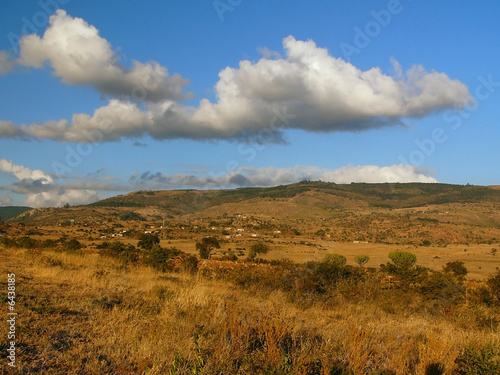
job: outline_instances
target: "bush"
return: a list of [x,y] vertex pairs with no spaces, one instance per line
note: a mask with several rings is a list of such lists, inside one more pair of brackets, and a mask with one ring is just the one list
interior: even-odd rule
[[171,248],[162,248],[159,244],[155,244],[149,249],[144,252],[143,260],[144,264],[150,266],[155,269],[162,272],[172,271],[174,269],[174,265],[171,259],[178,256],[183,252],[173,247]]
[[464,279],[468,272],[468,271],[463,262],[457,261],[453,261],[455,262],[449,262],[443,267],[443,271],[446,273],[450,273],[452,274],[461,281]]
[[481,375],[500,374],[500,347],[498,343],[493,344],[489,344],[482,346],[468,346],[460,355],[455,362],[458,366],[457,374],[462,375]]
[[75,239],[71,239],[71,240],[65,243],[64,245],[64,249],[70,251],[75,251],[80,249],[83,247],[81,243],[77,240]]
[[490,276],[487,280],[487,284],[490,290],[492,296],[498,305],[499,303],[500,305],[500,270],[496,275],[492,276]]
[[327,254],[322,258],[322,263],[326,263],[333,266],[340,267],[344,266],[345,265],[347,261],[346,257],[340,254]]
[[149,234],[141,234],[137,246],[145,250],[150,250],[154,245],[158,245],[160,242],[159,236],[155,234],[151,234],[147,233]]
[[102,244],[97,246],[98,249],[100,249],[100,255],[115,257],[121,260],[126,264],[134,263],[138,262],[139,258],[139,253],[137,249],[132,245],[127,245],[120,242],[117,241],[113,242],[105,242]]
[[251,260],[252,260],[259,254],[264,254],[268,252],[270,250],[268,245],[262,242],[258,242],[251,245],[250,250],[248,255]]
[[430,300],[431,300],[441,307],[448,307],[456,305],[465,299],[465,287],[461,284],[457,283],[450,275],[440,272],[435,272],[428,277],[427,277],[422,281],[420,290],[423,296]]

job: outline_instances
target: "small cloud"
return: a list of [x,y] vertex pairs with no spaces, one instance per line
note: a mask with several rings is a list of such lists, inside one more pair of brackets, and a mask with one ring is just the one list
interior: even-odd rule
[[274,58],[277,59],[281,59],[282,57],[282,55],[277,51],[270,50],[269,48],[265,47],[260,47],[256,50],[266,59],[270,59]]
[[146,147],[149,146],[145,143],[139,142],[140,141],[135,141],[133,144],[133,146],[140,147]]
[[14,203],[13,202],[12,198],[7,195],[3,194],[1,195],[0,196],[0,206],[10,206]]
[[15,64],[14,63],[11,58],[10,54],[8,52],[0,50],[0,76],[3,75],[7,74],[13,70]]
[[89,177],[96,177],[103,174],[106,169],[107,168],[103,167],[98,169],[94,172],[91,172],[86,175]]

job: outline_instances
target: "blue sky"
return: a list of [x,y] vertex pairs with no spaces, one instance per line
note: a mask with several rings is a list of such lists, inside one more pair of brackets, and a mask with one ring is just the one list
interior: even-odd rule
[[88,203],[109,196],[136,190],[192,188],[203,189],[279,185],[307,179],[341,182],[435,182],[486,185],[499,184],[500,45],[499,2],[483,1],[480,6],[469,1],[324,1],[306,2],[230,0],[210,1],[103,1],[56,0],[24,1],[4,0],[0,5],[0,205],[24,204],[36,207]]

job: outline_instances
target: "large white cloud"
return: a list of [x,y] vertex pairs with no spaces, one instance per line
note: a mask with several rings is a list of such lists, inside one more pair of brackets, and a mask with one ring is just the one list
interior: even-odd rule
[[0,159],[0,172],[8,173],[19,180],[8,188],[13,192],[26,195],[25,205],[32,207],[62,206],[66,204],[75,205],[86,204],[94,202],[102,198],[102,196],[94,190],[73,184],[73,186],[66,186],[55,181],[53,177],[41,170],[33,170],[22,165],[14,164],[11,160]]
[[132,176],[129,182],[137,188],[144,187],[153,189],[184,188],[189,187],[207,189],[258,186],[265,187],[289,184],[305,180],[318,180],[343,184],[354,182],[379,183],[393,182],[398,183],[412,182],[433,183],[439,182],[416,166],[406,165],[395,165],[382,167],[374,165],[366,165],[362,166],[348,166],[333,170],[314,166],[298,166],[286,168],[266,167],[261,168],[249,167],[241,167],[230,173],[210,176],[200,176],[180,174],[172,175],[165,175],[159,172],[155,173],[150,172],[138,173]]
[[[364,71],[343,60],[330,55],[326,49],[318,47],[313,41],[298,41],[292,35],[283,40],[284,56],[274,53],[267,53],[257,62],[242,60],[237,68],[228,67],[219,72],[219,79],[215,86],[216,100],[202,99],[197,106],[188,106],[178,102],[185,82],[178,76],[168,76],[165,68],[156,63],[135,63],[133,69],[126,69],[120,63],[109,42],[100,36],[97,29],[79,18],[73,18],[60,9],[50,20],[50,25],[42,37],[34,34],[23,37],[20,43],[22,64],[40,68],[47,60],[60,80],[70,84],[90,84],[101,92],[114,95],[108,104],[95,110],[93,114],[75,114],[70,121],[64,119],[24,125],[0,122],[0,137],[27,137],[79,142],[116,141],[124,137],[136,138],[148,134],[156,139],[186,138],[199,140],[212,139],[241,139],[274,142],[282,140],[282,131],[291,128],[320,132],[355,131],[402,124],[406,118],[418,118],[448,109],[459,109],[473,102],[466,86],[457,80],[451,79],[444,73],[430,72],[418,65],[411,67],[404,75],[400,66],[395,62],[397,76],[386,75],[377,67]],[[141,103],[124,97],[138,89],[145,101]]]
[[91,85],[104,94],[130,97],[135,100],[141,101],[145,100],[152,101],[168,99],[180,99],[184,97],[183,88],[188,82],[179,75],[169,76],[167,69],[156,62],[144,63],[133,61],[133,67],[129,70],[119,63],[119,58],[113,50],[110,43],[99,35],[99,31],[80,18],[73,18],[63,10],[58,10],[49,20],[50,24],[42,38],[35,34],[24,36],[20,41],[20,55],[19,64],[40,69],[47,61],[54,70],[54,74],[65,83],[76,85]]

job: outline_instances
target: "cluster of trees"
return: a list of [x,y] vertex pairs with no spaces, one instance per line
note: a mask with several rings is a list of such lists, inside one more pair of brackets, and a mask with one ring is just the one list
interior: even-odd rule
[[[196,243],[196,248],[199,253],[200,259],[209,259],[211,256],[214,249],[220,249],[220,243],[217,238],[208,236]],[[263,242],[256,242],[252,244],[248,253],[248,258],[253,261],[259,254],[264,254],[270,251],[269,245]],[[238,258],[233,254],[230,258],[234,261]]]
[[139,239],[136,247],[130,244],[125,244],[121,242],[106,242],[98,246],[102,255],[112,256],[118,258],[126,265],[135,264],[142,264],[153,268],[162,272],[172,271],[179,268],[192,273],[197,272],[198,260],[194,255],[189,255],[174,247],[164,248],[160,245],[160,240],[157,234],[142,234]]
[[61,237],[57,240],[51,239],[40,240],[27,236],[19,237],[15,238],[4,236],[6,237],[0,237],[0,244],[8,248],[22,248],[31,250],[36,249],[49,249],[56,250],[75,251],[81,249],[83,246],[78,240],[74,239],[68,239],[65,237]]

